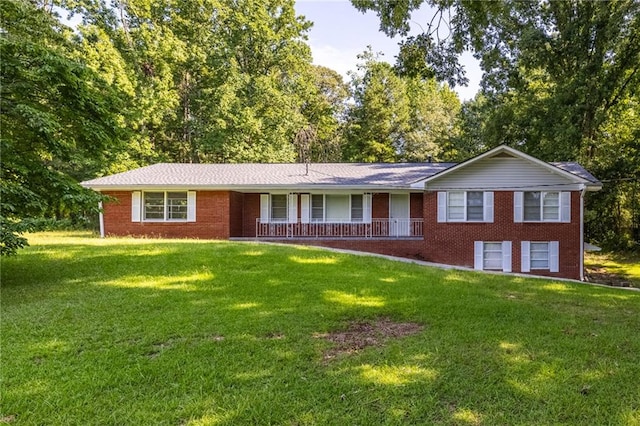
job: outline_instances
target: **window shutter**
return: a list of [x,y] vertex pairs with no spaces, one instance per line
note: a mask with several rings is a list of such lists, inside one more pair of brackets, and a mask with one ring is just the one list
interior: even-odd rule
[[141,192],[139,191],[133,191],[132,194],[132,198],[131,209],[132,219],[131,217],[132,222],[140,222],[141,220]]
[[483,242],[481,241],[475,241],[474,244],[474,269],[477,270],[483,270]]
[[437,192],[437,222],[447,222],[447,192]]
[[514,222],[518,223],[519,222],[523,222],[523,192],[514,192]]
[[521,272],[530,272],[530,241],[522,241],[521,244]]
[[503,267],[503,272],[512,272],[512,241],[503,241],[502,245]]
[[196,220],[196,191],[188,191],[187,194],[187,221],[191,222],[195,222]]
[[291,223],[297,223],[298,204],[297,202],[298,198],[297,194],[291,193],[288,198],[288,222]]
[[300,195],[301,205],[301,223],[309,223],[310,221],[310,195],[308,194],[302,194]]
[[550,272],[559,272],[559,241],[550,241],[549,244],[549,260]]
[[560,198],[561,222],[571,222],[571,192],[560,192]]
[[484,192],[484,222],[493,223],[494,221],[494,194],[491,190],[487,192]]
[[270,197],[269,194],[260,194],[260,223],[268,223],[269,221],[269,201]]
[[363,196],[363,222],[366,223],[371,223],[372,221],[372,194],[370,193],[365,193]]

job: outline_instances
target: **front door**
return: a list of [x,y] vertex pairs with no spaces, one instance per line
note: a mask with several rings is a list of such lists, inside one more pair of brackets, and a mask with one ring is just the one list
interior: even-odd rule
[[410,236],[410,211],[409,194],[390,194],[390,227],[389,225],[390,232],[390,236]]

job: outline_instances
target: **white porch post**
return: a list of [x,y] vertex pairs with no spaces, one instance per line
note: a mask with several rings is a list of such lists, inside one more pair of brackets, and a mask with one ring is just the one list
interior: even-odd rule
[[582,183],[580,190],[580,249],[579,262],[580,276],[579,274],[580,281],[584,281],[584,220],[584,198],[586,190],[586,186]]
[[103,204],[100,200],[98,204],[99,210],[99,222],[100,234],[100,238],[104,238],[105,236],[104,223]]

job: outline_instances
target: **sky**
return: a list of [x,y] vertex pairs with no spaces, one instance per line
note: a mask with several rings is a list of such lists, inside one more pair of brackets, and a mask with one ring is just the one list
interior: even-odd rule
[[[379,31],[379,20],[374,12],[362,13],[352,6],[349,0],[297,0],[295,6],[296,12],[314,23],[308,34],[308,41],[312,51],[314,64],[326,66],[340,73],[348,82],[347,71],[356,71],[357,55],[365,50],[367,46],[371,45],[374,52],[383,52],[382,59],[393,64],[399,50],[398,45],[400,37],[393,39]],[[467,77],[470,81],[467,87],[458,87],[454,89],[462,100],[468,100],[474,97],[478,89],[482,74],[478,61],[473,58],[471,54],[467,52],[461,59],[467,72]],[[412,17],[412,34],[421,32],[420,25],[425,23],[431,16],[428,9],[420,9]]]

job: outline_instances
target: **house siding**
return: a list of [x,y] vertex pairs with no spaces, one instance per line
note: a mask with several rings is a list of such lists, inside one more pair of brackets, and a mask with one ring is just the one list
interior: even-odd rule
[[555,273],[543,270],[533,270],[531,274],[580,279],[580,258],[582,254],[580,249],[580,192],[571,192],[571,223],[518,223],[514,223],[513,202],[513,191],[495,191],[494,196],[494,223],[437,223],[437,192],[426,192],[424,199],[424,258],[429,261],[468,267],[474,267],[474,241],[512,241],[512,272],[521,272],[521,241],[559,241],[559,272]]
[[477,161],[447,175],[441,177],[433,182],[428,184],[427,189],[432,190],[463,189],[498,189],[507,190],[514,188],[539,187],[552,188],[556,185],[561,185],[555,189],[563,189],[563,185],[572,184],[572,180],[560,175],[561,172],[555,173],[549,170],[543,170],[540,166],[519,158],[507,157],[493,157]]

